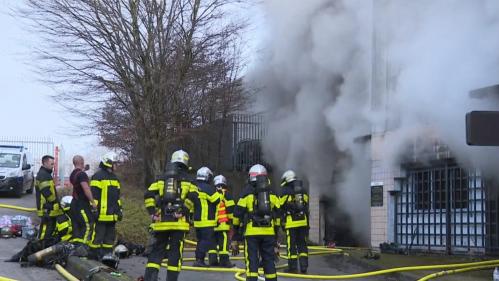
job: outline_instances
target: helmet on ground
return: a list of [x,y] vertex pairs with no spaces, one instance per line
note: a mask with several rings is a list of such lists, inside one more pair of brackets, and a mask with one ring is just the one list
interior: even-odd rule
[[188,153],[182,150],[178,150],[174,152],[171,157],[171,163],[179,163],[184,165],[187,167],[188,167],[189,157]]
[[222,175],[217,175],[214,179],[214,184],[216,187],[223,186],[227,186],[227,182],[226,178]]
[[114,153],[107,153],[103,155],[100,162],[106,167],[108,168],[112,168],[114,163],[116,162],[116,157]]
[[297,178],[295,172],[291,170],[288,170],[284,172],[281,178],[281,186],[287,185],[288,184],[296,180]]
[[249,181],[251,182],[255,182],[258,176],[267,176],[267,172],[266,168],[262,165],[260,164],[256,164],[251,167],[249,171]]
[[71,196],[65,196],[61,198],[60,204],[61,208],[65,211],[68,211],[70,207],[71,203],[73,199],[73,197]]
[[114,269],[118,269],[119,259],[115,254],[107,254],[103,256],[101,262],[105,265],[110,267]]
[[208,182],[213,176],[213,174],[211,170],[207,167],[202,167],[197,171],[196,175],[196,179]]
[[122,244],[118,244],[114,249],[114,253],[117,257],[121,258],[125,258],[129,256],[129,251],[127,247]]

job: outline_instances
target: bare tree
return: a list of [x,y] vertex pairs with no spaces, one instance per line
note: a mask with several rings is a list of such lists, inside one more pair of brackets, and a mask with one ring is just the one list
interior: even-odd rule
[[240,81],[239,36],[244,27],[244,22],[232,21],[226,11],[238,0],[26,0],[28,5],[21,13],[33,22],[33,27],[44,36],[44,44],[37,50],[43,63],[41,67],[46,82],[61,85],[64,92],[54,97],[64,106],[74,113],[89,119],[98,131],[103,145],[120,149],[129,156],[142,160],[145,184],[149,184],[164,165],[167,149],[195,128],[240,109],[244,96]]

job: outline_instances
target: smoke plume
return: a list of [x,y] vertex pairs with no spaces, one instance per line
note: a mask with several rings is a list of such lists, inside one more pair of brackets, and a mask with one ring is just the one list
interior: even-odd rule
[[387,0],[381,1],[341,0],[267,0],[260,6],[265,14],[266,39],[262,43],[262,56],[248,76],[248,84],[262,88],[256,105],[269,115],[269,133],[264,144],[265,154],[279,170],[294,169],[309,180],[311,188],[318,188],[322,194],[335,197],[338,208],[353,217],[352,229],[364,242],[369,240],[369,183],[371,178],[370,145],[365,136],[372,134],[385,134],[382,153],[385,164],[395,167],[408,144],[417,138],[434,136],[450,147],[455,157],[464,165],[472,165],[485,171],[497,167],[498,161],[489,156],[491,152],[497,153],[499,149],[468,147],[465,143],[464,115],[471,109],[491,109],[490,103],[469,99],[469,90],[499,83],[499,2],[492,0],[469,1],[453,0],[425,0],[421,1]]

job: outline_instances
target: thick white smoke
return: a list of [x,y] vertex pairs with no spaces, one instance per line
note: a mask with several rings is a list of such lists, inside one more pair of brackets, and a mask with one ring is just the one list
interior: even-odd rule
[[335,196],[339,207],[353,218],[353,231],[366,241],[369,233],[369,185],[371,173],[369,144],[358,138],[374,132],[392,132],[385,137],[383,153],[386,163],[397,164],[400,155],[412,139],[431,133],[449,145],[460,162],[483,168],[498,162],[488,156],[494,148],[470,148],[465,145],[464,115],[470,109],[485,109],[491,107],[470,99],[468,93],[473,89],[499,83],[499,1],[427,0],[420,1],[388,0],[383,1],[341,0],[267,0],[261,4],[266,16],[265,28],[269,29],[269,33],[262,45],[263,57],[248,77],[251,84],[263,87],[257,104],[269,114],[270,129],[265,144],[266,154],[280,170],[291,168],[296,169],[309,179],[312,188],[319,188],[322,194]]

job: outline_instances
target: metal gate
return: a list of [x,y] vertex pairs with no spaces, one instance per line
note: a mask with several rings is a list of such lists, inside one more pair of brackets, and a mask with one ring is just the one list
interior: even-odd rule
[[484,251],[486,240],[486,206],[484,182],[479,171],[465,171],[454,163],[443,161],[430,167],[408,168],[407,176],[402,185],[401,190],[396,199],[396,216],[395,235],[397,243],[404,246],[408,249],[415,249],[431,251],[461,252],[473,250]]
[[266,133],[266,128],[263,115],[259,114],[249,115],[241,114],[232,115],[232,129],[233,167],[235,170],[242,171],[246,170],[252,165],[257,163],[264,164],[262,148],[262,140]]

